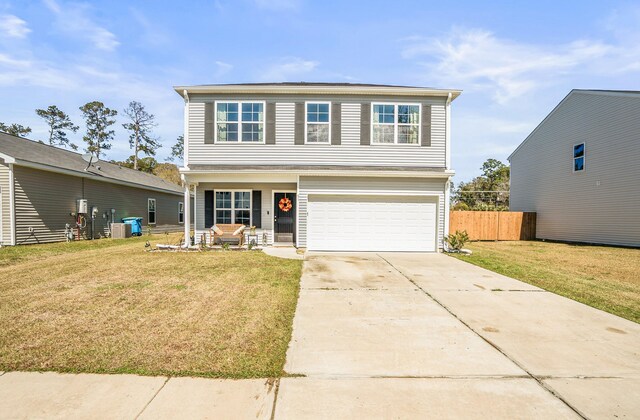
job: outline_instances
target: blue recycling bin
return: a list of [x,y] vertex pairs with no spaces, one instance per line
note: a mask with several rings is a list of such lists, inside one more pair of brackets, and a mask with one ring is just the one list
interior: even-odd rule
[[125,217],[127,218],[122,218],[122,222],[126,224],[130,224],[131,226],[131,234],[134,236],[141,236],[142,234],[142,222],[143,218],[141,217]]

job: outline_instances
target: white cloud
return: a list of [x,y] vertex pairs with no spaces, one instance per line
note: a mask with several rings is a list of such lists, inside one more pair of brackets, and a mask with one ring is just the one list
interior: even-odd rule
[[[621,71],[614,63],[624,54],[621,48],[599,41],[578,40],[570,43],[555,45],[539,45],[523,43],[497,37],[491,32],[484,30],[467,30],[456,29],[442,38],[423,38],[415,37],[404,40],[409,44],[402,52],[403,57],[409,59],[430,60],[425,64],[431,78],[449,84],[459,85],[466,89],[489,91],[496,102],[502,104],[554,82],[559,78],[577,72],[593,71],[600,72],[600,67],[605,63],[607,71]],[[637,48],[633,53],[638,54]]]
[[234,66],[231,64],[221,61],[215,61],[215,62],[217,69],[215,76],[218,77],[222,76],[228,73],[232,70]]
[[268,67],[260,76],[261,79],[267,81],[279,82],[284,81],[294,81],[293,78],[299,78],[312,72],[318,67],[319,62],[295,57],[289,57],[283,59],[279,62]]
[[2,33],[8,37],[15,38],[24,38],[32,31],[27,27],[27,22],[20,18],[14,15],[0,15],[0,33]]
[[116,35],[92,20],[89,14],[89,5],[77,3],[62,6],[54,0],[44,0],[45,5],[56,17],[57,28],[61,31],[79,37],[83,37],[91,41],[94,47],[104,51],[112,51],[116,49],[120,43],[117,39]]
[[301,7],[301,0],[254,0],[256,6],[262,9],[274,10],[276,11],[297,10]]

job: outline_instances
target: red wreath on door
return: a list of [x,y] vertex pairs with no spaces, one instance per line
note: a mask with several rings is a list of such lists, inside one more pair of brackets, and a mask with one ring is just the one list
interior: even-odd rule
[[287,212],[291,210],[292,208],[292,203],[291,199],[290,199],[286,197],[280,199],[278,205],[280,210],[284,212]]

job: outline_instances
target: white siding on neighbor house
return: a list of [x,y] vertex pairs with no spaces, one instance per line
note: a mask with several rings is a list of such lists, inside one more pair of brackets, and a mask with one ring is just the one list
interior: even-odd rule
[[8,165],[4,164],[0,164],[0,245],[7,245],[11,244],[11,208],[10,185],[10,171]]
[[[537,215],[537,238],[544,239],[636,246],[640,246],[640,149],[640,94],[621,94],[573,92],[529,137],[511,157],[511,211],[535,211]],[[585,142],[585,171],[573,173],[573,145]]]
[[[434,167],[445,168],[445,100],[441,98],[427,97],[422,98],[378,97],[347,98],[343,97],[296,97],[244,98],[194,94],[190,96],[189,113],[188,160],[189,164],[262,165],[296,164],[301,165],[350,165]],[[246,100],[260,100],[268,99],[276,101],[276,144],[204,144],[204,103],[219,100]],[[425,105],[431,105],[431,146],[405,145],[360,145],[360,113],[356,110],[364,102],[419,102]],[[307,100],[322,100],[342,102],[344,108],[342,112],[344,126],[341,130],[345,137],[341,145],[316,144],[294,145],[291,136],[291,106],[293,102],[303,102]]]
[[[405,195],[409,196],[416,195],[436,196],[438,201],[437,212],[437,238],[438,248],[442,248],[442,243],[444,228],[444,200],[446,179],[412,178],[370,177],[306,177],[300,177],[298,201],[298,247],[307,247],[307,224],[308,196],[314,194],[344,194],[357,195],[361,194],[390,195]],[[411,229],[410,220],[406,228]],[[377,228],[372,225],[372,229]]]
[[275,129],[277,142],[284,145],[294,145],[295,118],[295,103],[276,103],[276,118]]
[[258,190],[262,191],[261,204],[261,228],[257,230],[259,237],[259,243],[262,244],[262,232],[266,231],[268,238],[268,244],[273,242],[272,232],[273,226],[273,192],[288,191],[296,191],[296,185],[288,183],[237,183],[229,182],[227,183],[199,183],[197,187],[196,202],[196,237],[199,238],[203,233],[209,236],[209,229],[205,229],[205,190],[212,190],[224,191],[233,190]]

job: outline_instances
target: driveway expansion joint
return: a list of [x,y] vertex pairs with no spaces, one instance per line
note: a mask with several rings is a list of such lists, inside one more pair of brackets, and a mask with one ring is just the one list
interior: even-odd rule
[[548,385],[539,377],[533,374],[522,365],[510,356],[497,345],[485,337],[456,315],[452,310],[437,299],[431,294],[380,254],[376,254],[377,256],[388,264],[402,276],[415,286],[455,318],[476,335],[503,355],[527,374],[529,378],[533,379],[544,389],[563,403],[577,415],[583,419],[589,418],[586,416]]
[[153,395],[150,399],[144,406],[142,409],[135,417],[136,420],[140,418],[140,417],[143,413],[166,385],[171,378],[172,377],[167,377],[166,379],[156,392]]

